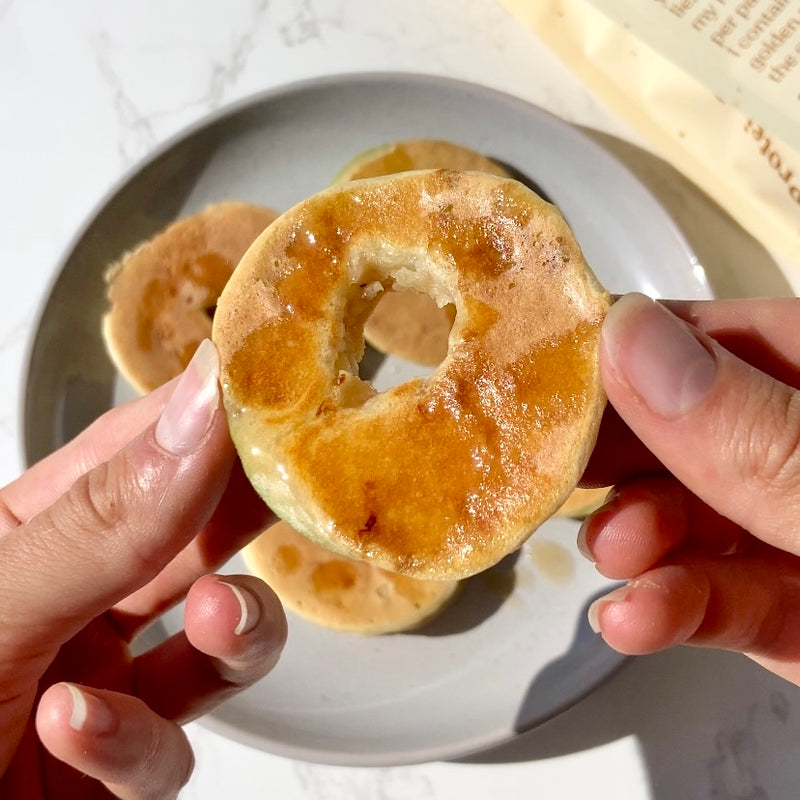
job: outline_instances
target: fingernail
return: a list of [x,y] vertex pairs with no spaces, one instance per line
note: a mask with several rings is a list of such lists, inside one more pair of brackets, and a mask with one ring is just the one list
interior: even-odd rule
[[580,553],[588,560],[593,563],[595,560],[588,546],[587,540],[588,526],[591,517],[588,517],[583,520],[579,529],[577,540],[577,546]]
[[587,619],[590,626],[594,633],[601,633],[600,616],[603,610],[608,606],[614,603],[623,602],[627,599],[629,588],[627,585],[613,590],[607,594],[593,602],[588,609],[587,614]]
[[690,328],[660,304],[643,295],[635,293],[624,296],[611,306],[604,323],[602,337],[604,350],[611,367],[633,390],[652,411],[668,419],[679,418],[699,404],[709,393],[715,382],[717,365],[714,357],[693,334]]
[[577,546],[580,553],[591,562],[595,564],[596,560],[588,544],[588,536],[590,525],[605,511],[611,508],[615,501],[619,493],[616,487],[611,487],[605,497],[602,504],[581,522],[577,538]]
[[73,730],[94,735],[106,734],[116,730],[118,723],[117,717],[105,701],[71,683],[63,683],[70,695],[71,709],[69,724]]
[[242,635],[249,632],[254,629],[260,618],[260,605],[250,592],[231,583],[221,580],[217,582],[229,588],[239,603],[240,611],[240,615],[239,620],[234,630],[235,635]]
[[203,439],[219,406],[218,380],[219,376],[219,360],[215,345],[207,338],[200,345],[184,371],[162,413],[155,430],[155,438],[159,445],[175,455],[184,455],[193,451]]

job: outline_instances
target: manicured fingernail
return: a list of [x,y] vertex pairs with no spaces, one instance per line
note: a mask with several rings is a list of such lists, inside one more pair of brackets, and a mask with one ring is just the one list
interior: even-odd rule
[[71,709],[69,724],[74,730],[95,735],[100,735],[112,732],[118,725],[117,717],[111,709],[103,700],[71,683],[63,683],[70,695]]
[[203,439],[219,406],[219,358],[214,344],[206,338],[200,345],[178,382],[157,423],[155,437],[159,445],[173,454],[184,455],[193,451]]
[[595,600],[591,605],[587,612],[587,616],[588,622],[592,630],[596,633],[601,633],[600,616],[603,610],[608,606],[617,602],[624,602],[627,598],[629,591],[629,586],[622,586]]
[[707,396],[715,382],[717,366],[715,358],[692,333],[690,328],[660,304],[643,295],[634,293],[623,297],[610,308],[603,326],[603,348],[611,367],[631,388],[652,411],[668,419],[676,419],[691,410]]
[[235,635],[240,635],[250,632],[255,627],[259,620],[260,616],[260,605],[250,592],[231,583],[221,580],[217,582],[229,588],[237,600],[240,608],[240,616],[234,631]]

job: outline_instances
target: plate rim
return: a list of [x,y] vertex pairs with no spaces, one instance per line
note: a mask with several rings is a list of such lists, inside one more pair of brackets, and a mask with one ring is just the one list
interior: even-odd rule
[[[259,90],[220,106],[176,130],[143,156],[126,166],[85,214],[81,223],[62,249],[43,288],[28,338],[21,377],[19,442],[24,467],[31,466],[26,432],[30,423],[26,401],[34,353],[44,317],[59,278],[77,247],[106,206],[114,200],[139,173],[186,140],[249,109],[271,103],[299,93],[354,83],[377,84],[392,84],[406,88],[417,86],[445,90],[449,87],[513,107],[547,120],[584,149],[596,153],[605,160],[614,162],[620,174],[663,211],[663,219],[692,268],[699,287],[711,299],[714,295],[704,270],[685,235],[655,195],[625,163],[582,130],[579,125],[514,94],[473,81],[428,73],[389,70],[385,71],[354,71],[308,77]],[[547,713],[518,728],[509,726],[501,731],[495,728],[436,748],[389,750],[356,756],[350,751],[297,746],[266,735],[253,733],[215,716],[213,710],[194,721],[199,725],[240,744],[278,756],[339,766],[393,766],[463,758],[510,741],[566,711],[613,678],[632,657],[619,654],[613,657],[614,664],[586,688]]]
[[222,105],[174,131],[147,153],[125,167],[84,215],[80,224],[61,250],[48,276],[33,314],[33,323],[26,339],[18,388],[18,417],[21,421],[18,445],[23,469],[32,466],[27,447],[28,412],[26,398],[32,363],[42,321],[58,280],[76,248],[105,207],[142,171],[183,141],[225,120],[251,108],[284,97],[345,82],[361,81],[370,83],[391,82],[442,87],[451,86],[486,96],[548,119],[563,126],[563,131],[585,147],[613,160],[623,174],[664,211],[665,219],[699,277],[699,283],[712,299],[713,292],[704,268],[683,232],[653,193],[627,165],[591,137],[580,130],[579,126],[532,102],[503,90],[470,80],[428,73],[398,70],[375,70],[371,71],[351,71],[307,77],[255,91]]

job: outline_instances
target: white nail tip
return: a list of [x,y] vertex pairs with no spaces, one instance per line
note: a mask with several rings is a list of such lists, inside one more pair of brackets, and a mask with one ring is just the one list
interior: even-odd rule
[[235,635],[241,635],[245,630],[247,625],[248,611],[245,597],[239,588],[232,584],[224,581],[219,582],[227,586],[232,592],[238,601],[240,606],[240,619],[234,631]]
[[70,727],[77,731],[82,730],[86,722],[88,711],[86,700],[83,694],[77,687],[67,682],[66,686],[70,693],[72,702],[72,709],[69,721]]

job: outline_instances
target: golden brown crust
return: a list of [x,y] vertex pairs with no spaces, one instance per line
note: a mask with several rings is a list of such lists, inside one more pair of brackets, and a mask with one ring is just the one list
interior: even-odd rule
[[118,369],[138,392],[145,394],[181,372],[201,341],[211,335],[211,318],[217,299],[242,255],[253,241],[278,215],[270,209],[246,203],[231,202],[212,205],[199,213],[179,220],[111,266],[107,276],[110,309],[103,321],[103,333],[108,350]]
[[509,173],[497,163],[476,151],[449,141],[430,139],[411,139],[388,144],[372,148],[356,156],[337,176],[334,183],[378,177],[414,170],[442,169],[483,172],[501,177],[510,177]]
[[251,542],[243,551],[245,563],[253,574],[263,579],[278,595],[288,609],[316,624],[335,630],[370,635],[393,633],[413,629],[428,621],[445,607],[455,595],[459,585],[457,581],[424,581],[385,571],[364,562],[343,558],[316,544],[281,520]]
[[[346,184],[323,191],[283,215],[248,250],[220,299],[213,332],[222,358],[223,393],[233,436],[249,478],[270,506],[304,534],[343,554],[416,577],[454,580],[484,570],[516,548],[563,503],[579,478],[591,451],[605,400],[599,378],[598,339],[609,298],[586,265],[579,248],[558,211],[518,182],[481,174],[433,170]],[[394,283],[433,294],[439,303],[454,302],[457,310],[449,354],[430,378],[414,380],[378,395],[352,374],[363,351],[361,329],[382,287]]]
[[[427,294],[415,292],[386,292],[364,325],[364,335],[367,342],[376,349],[425,366],[435,366],[445,357],[448,347],[448,336],[456,313],[452,304],[440,308]],[[414,139],[401,141],[373,148],[355,157],[339,175],[336,182],[382,176],[410,170],[437,169],[484,172],[502,177],[511,177],[509,173],[497,163],[476,151],[449,141],[429,139]]]

